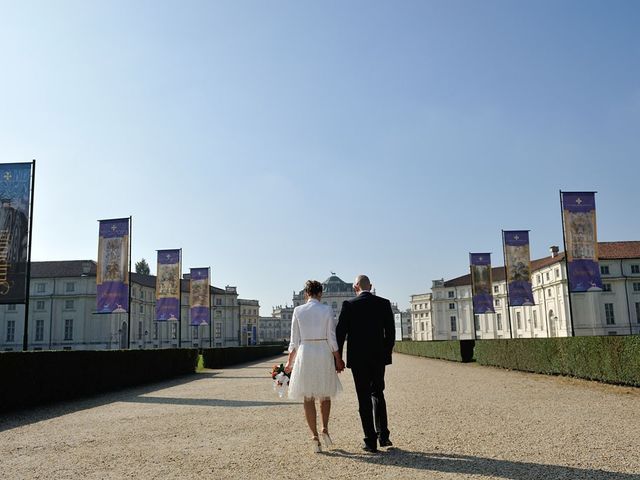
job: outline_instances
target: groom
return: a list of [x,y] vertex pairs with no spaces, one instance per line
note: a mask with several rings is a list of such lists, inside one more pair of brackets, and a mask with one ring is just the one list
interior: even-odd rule
[[391,446],[387,421],[386,405],[383,391],[385,387],[384,380],[385,366],[392,363],[391,357],[395,339],[395,328],[393,314],[389,300],[371,294],[371,283],[367,275],[359,275],[352,286],[357,296],[343,303],[336,331],[339,350],[342,356],[344,341],[348,339],[347,368],[351,368],[359,404],[359,412],[365,437],[363,449],[368,452],[377,452],[377,444],[383,447]]

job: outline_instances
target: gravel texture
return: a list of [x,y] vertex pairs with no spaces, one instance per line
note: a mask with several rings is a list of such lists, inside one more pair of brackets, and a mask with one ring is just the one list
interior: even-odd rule
[[543,376],[396,354],[387,372],[387,399],[393,447],[375,455],[361,452],[361,433],[352,378],[348,370],[340,376],[345,392],[334,402],[330,428],[335,444],[333,449],[319,454],[312,453],[301,404],[279,400],[272,388],[269,369],[284,356],[222,370],[210,370],[173,381],[9,415],[0,419],[0,479],[204,478],[279,479],[333,478],[526,479],[640,480],[640,390],[565,378]]

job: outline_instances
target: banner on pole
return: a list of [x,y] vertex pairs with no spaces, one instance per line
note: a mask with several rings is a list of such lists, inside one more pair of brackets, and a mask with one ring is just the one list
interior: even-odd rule
[[210,318],[210,270],[207,266],[206,268],[190,268],[190,325],[208,325]]
[[30,226],[29,221],[29,209],[31,198],[32,163],[1,164],[0,192],[0,304],[26,304],[28,297],[27,272],[29,253],[28,243]]
[[570,292],[602,291],[602,283],[598,260],[595,200],[595,192],[561,192],[563,227],[565,235],[567,266]]
[[172,250],[159,250],[157,256],[156,300],[156,321],[177,321],[180,317],[180,287],[181,265],[181,252],[179,248]]
[[99,238],[97,275],[96,279],[97,287],[97,313],[128,313],[129,307],[129,218],[99,221]]
[[473,312],[475,314],[495,313],[493,303],[492,286],[491,263],[490,253],[470,253],[470,263],[472,286]]
[[509,297],[509,306],[530,306],[535,304],[532,291],[530,260],[529,231],[503,231],[503,246],[505,254],[505,259],[506,279]]

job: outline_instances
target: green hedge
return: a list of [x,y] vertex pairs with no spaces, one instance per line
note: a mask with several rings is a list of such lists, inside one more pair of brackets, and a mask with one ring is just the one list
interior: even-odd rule
[[640,386],[640,336],[590,336],[583,337],[483,340],[476,341],[475,350],[476,361],[480,364],[546,374],[564,375],[616,384]]
[[67,351],[0,352],[0,412],[18,408],[23,408],[56,401],[68,400],[84,396],[162,380],[195,372],[198,356],[197,349],[162,349],[156,350]]
[[285,344],[278,344],[280,345],[264,346],[231,347],[202,349],[202,353],[205,368],[221,368],[233,365],[275,356],[283,354],[286,348]]
[[473,361],[474,340],[453,340],[449,341],[408,341],[396,342],[394,348],[394,352],[418,356],[442,359],[466,363]]

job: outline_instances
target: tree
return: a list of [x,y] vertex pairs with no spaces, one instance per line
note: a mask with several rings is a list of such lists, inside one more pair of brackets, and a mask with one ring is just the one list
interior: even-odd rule
[[143,257],[139,262],[136,262],[135,267],[135,269],[136,273],[146,275],[150,275],[150,268],[147,262]]

